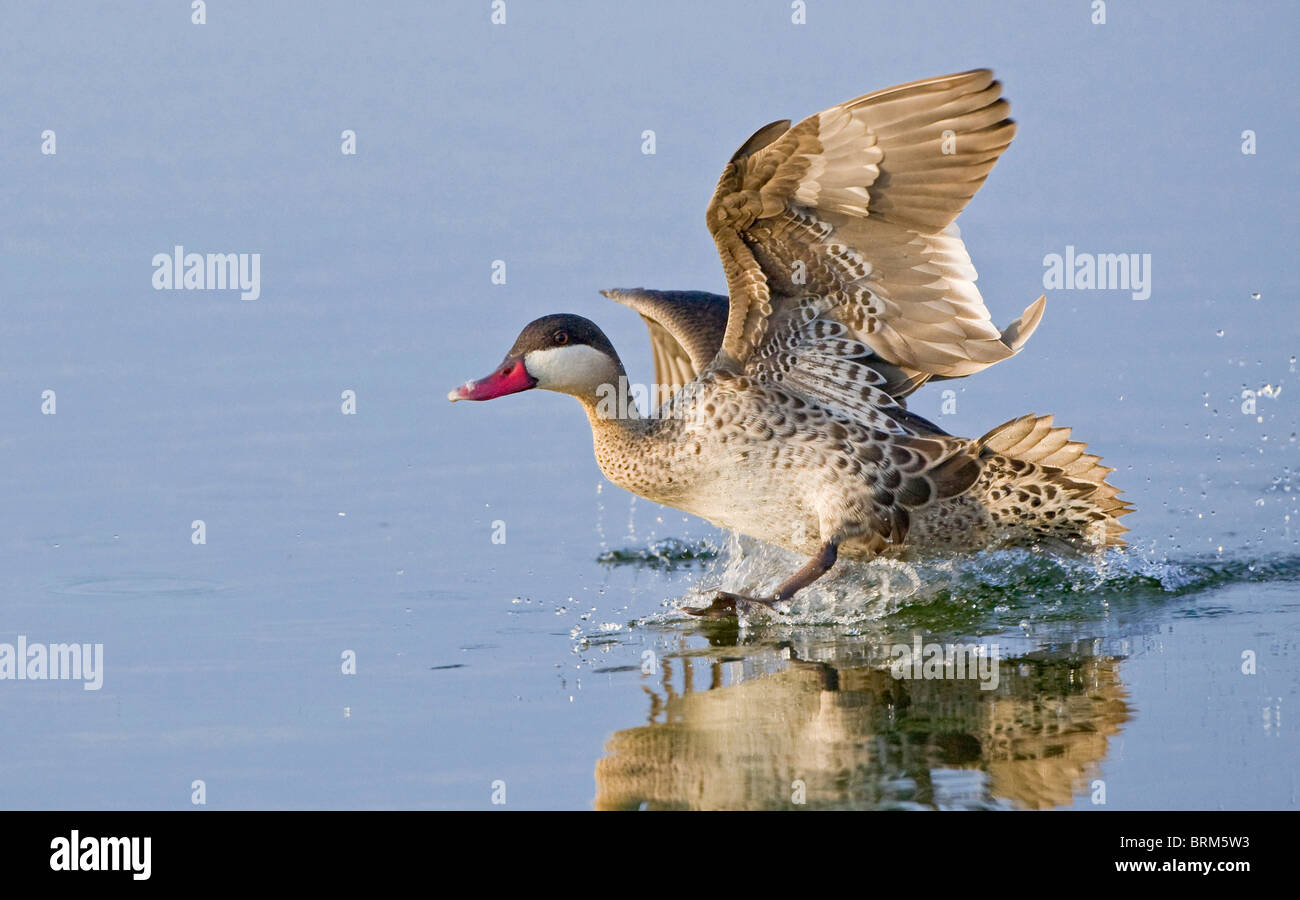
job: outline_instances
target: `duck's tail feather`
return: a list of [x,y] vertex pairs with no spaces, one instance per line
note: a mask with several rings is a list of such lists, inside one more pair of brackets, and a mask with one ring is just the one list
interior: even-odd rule
[[1058,541],[1099,545],[1123,546],[1122,534],[1128,530],[1117,520],[1134,509],[1117,495],[1121,492],[1105,479],[1114,469],[1101,465],[1099,456],[1087,452],[1085,443],[1070,440],[1070,428],[1053,426],[1053,417],[1028,414],[1012,420],[991,430],[976,441],[986,468],[977,488],[995,521],[1012,532],[1022,533],[1027,541]]

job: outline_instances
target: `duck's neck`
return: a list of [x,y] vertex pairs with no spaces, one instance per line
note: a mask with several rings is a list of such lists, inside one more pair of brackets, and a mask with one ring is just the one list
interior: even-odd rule
[[582,399],[592,431],[594,452],[598,465],[609,480],[628,491],[658,502],[670,502],[674,497],[681,482],[680,473],[672,472],[673,442],[664,432],[664,423],[654,418],[643,418],[630,398],[622,415],[611,414],[610,406]]

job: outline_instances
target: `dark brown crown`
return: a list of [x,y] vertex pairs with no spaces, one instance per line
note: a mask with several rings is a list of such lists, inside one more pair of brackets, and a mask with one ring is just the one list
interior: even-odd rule
[[508,357],[522,356],[530,352],[572,345],[587,345],[601,351],[617,362],[618,357],[612,345],[601,329],[589,320],[573,314],[552,314],[537,319],[527,325],[521,332],[510,351]]

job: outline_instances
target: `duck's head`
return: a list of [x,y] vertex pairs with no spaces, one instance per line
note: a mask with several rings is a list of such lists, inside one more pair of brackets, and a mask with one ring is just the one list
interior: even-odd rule
[[610,342],[597,325],[582,317],[570,314],[553,314],[536,319],[524,328],[501,364],[489,375],[465,383],[448,393],[448,400],[487,400],[535,388],[539,388],[573,395],[586,402],[593,401],[601,385],[617,385],[625,371]]

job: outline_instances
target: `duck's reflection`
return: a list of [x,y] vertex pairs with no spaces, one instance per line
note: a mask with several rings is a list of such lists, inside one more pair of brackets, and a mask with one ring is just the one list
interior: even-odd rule
[[663,660],[650,693],[650,724],[614,733],[596,767],[597,808],[699,808],[703,809],[929,807],[1011,807],[1041,809],[1073,804],[1075,796],[1090,796],[1110,739],[1131,716],[1118,671],[1120,658],[1091,652],[1088,643],[999,662],[994,690],[972,678],[895,679],[887,659],[833,658],[831,662],[790,661],[765,674],[749,647],[741,660],[720,650]]

